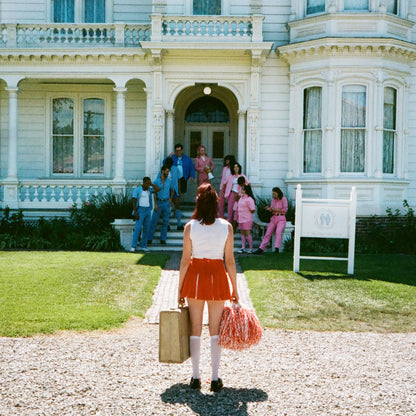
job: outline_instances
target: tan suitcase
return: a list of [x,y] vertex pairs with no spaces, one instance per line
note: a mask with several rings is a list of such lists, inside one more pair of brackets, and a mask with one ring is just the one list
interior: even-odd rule
[[190,357],[190,349],[189,345],[190,329],[189,311],[188,307],[182,307],[177,309],[164,310],[160,311],[159,318],[159,361],[165,363],[181,363]]

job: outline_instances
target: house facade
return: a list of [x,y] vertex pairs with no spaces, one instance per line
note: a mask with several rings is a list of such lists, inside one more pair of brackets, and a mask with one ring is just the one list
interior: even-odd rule
[[175,142],[183,143],[185,152],[194,159],[198,145],[204,143],[216,164],[215,175],[218,182],[225,154],[234,154],[249,178],[257,195],[269,195],[273,186],[280,186],[289,199],[294,200],[297,185],[301,183],[304,197],[323,198],[349,198],[352,185],[357,187],[357,215],[384,214],[386,207],[400,208],[404,199],[416,206],[416,3],[409,0],[116,0],[0,0],[0,208],[24,209],[25,215],[64,212],[72,205],[104,192],[123,192],[136,186],[144,176],[156,177],[162,161],[174,148]]

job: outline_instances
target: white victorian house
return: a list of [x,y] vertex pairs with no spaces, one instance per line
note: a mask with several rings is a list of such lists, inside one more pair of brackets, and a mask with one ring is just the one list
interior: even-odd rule
[[176,142],[183,142],[185,153],[194,158],[199,143],[205,144],[216,165],[216,178],[220,176],[223,156],[234,153],[258,194],[269,195],[273,186],[278,186],[294,201],[296,185],[301,183],[304,197],[347,198],[353,185],[358,189],[357,215],[383,214],[386,207],[400,207],[404,198],[416,206],[416,0],[48,0],[0,0],[0,207],[22,208],[26,215],[62,211],[101,192],[119,192],[135,186],[146,175],[155,177],[165,156],[172,151]]

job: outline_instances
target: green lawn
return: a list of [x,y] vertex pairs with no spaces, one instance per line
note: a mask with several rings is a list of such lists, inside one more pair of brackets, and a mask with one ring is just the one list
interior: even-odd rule
[[396,255],[357,255],[355,259],[355,274],[351,276],[347,274],[347,262],[333,261],[301,260],[300,274],[293,273],[293,256],[288,253],[276,255],[271,253],[260,256],[251,256],[241,257],[239,261],[247,278],[252,300],[262,324],[269,327],[299,330],[402,332],[416,331],[416,256]]
[[52,333],[63,329],[82,330],[105,329],[119,326],[133,315],[144,317],[146,310],[151,306],[153,293],[161,273],[161,269],[169,256],[164,254],[145,254],[81,252],[69,252],[22,251],[18,252],[0,252],[0,336],[28,336],[38,333]]

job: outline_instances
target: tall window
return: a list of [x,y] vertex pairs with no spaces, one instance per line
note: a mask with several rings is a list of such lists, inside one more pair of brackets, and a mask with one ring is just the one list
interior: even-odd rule
[[101,23],[105,22],[105,0],[85,0],[85,6],[84,21],[88,23]]
[[384,88],[384,110],[383,133],[383,173],[390,173],[390,174],[394,172],[394,154],[396,130],[396,90],[390,87]]
[[369,7],[368,0],[344,0],[344,10],[347,11],[368,11]]
[[83,112],[84,116],[83,147],[84,154],[83,173],[93,173],[104,174],[104,100],[100,99],[86,99],[84,102],[84,107]]
[[74,173],[74,162],[73,158],[74,152],[74,103],[72,99],[68,98],[58,98],[53,100],[53,120],[52,124],[53,146],[53,173]]
[[304,173],[314,173],[321,172],[322,158],[322,127],[322,87],[312,87],[304,89],[304,102],[303,125],[303,169]]
[[306,14],[310,14],[321,13],[325,11],[325,0],[307,0],[307,7]]
[[75,7],[75,0],[53,0],[53,15],[55,23],[74,23]]
[[[52,146],[53,168],[52,172],[55,174],[73,174],[77,175],[86,174],[104,174],[104,156],[105,138],[104,133],[105,103],[103,99],[95,98],[91,98],[80,100],[66,97],[52,99]],[[79,122],[80,118],[84,122]]]
[[365,164],[365,146],[366,124],[366,87],[357,85],[351,85],[349,86],[344,86],[342,92],[341,138],[341,161],[340,172],[364,172]]
[[387,13],[397,14],[398,12],[398,1],[396,0],[384,0],[385,6],[386,4],[386,9]]
[[193,14],[196,15],[221,15],[221,0],[193,0]]

